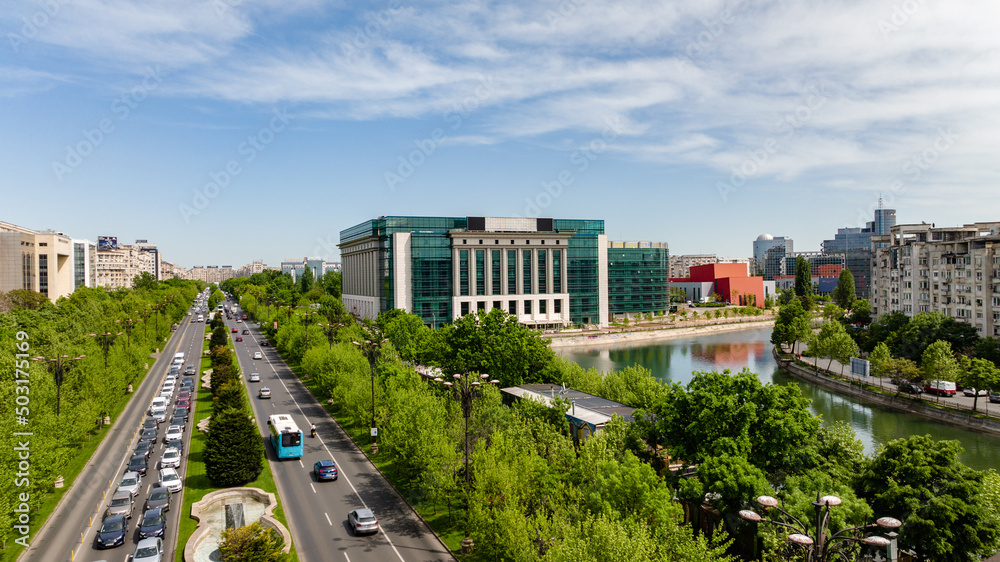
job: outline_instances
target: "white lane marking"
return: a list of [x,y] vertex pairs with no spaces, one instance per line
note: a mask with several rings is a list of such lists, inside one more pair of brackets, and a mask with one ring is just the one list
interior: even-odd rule
[[314,494],[317,493],[313,483],[310,483],[310,486]]
[[333,525],[331,520],[326,512],[324,512],[324,516],[325,516],[327,520],[329,525],[331,526]]
[[301,468],[305,468],[305,466],[302,462],[300,457],[298,461],[299,463]]

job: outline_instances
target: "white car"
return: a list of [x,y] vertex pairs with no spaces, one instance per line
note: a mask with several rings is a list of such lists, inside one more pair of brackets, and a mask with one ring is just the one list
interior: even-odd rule
[[262,359],[262,354],[259,350],[258,352],[255,352],[253,356],[253,359],[256,360]]
[[174,468],[162,468],[159,472],[159,485],[168,488],[173,493],[177,493],[181,491],[183,487],[182,481]]
[[165,450],[161,458],[161,468],[178,468],[181,460],[181,455],[178,449],[173,447],[170,447]]
[[139,541],[137,545],[134,553],[131,558],[132,562],[162,562],[163,558],[163,543],[161,538],[157,537],[151,537]]
[[134,496],[136,495],[141,487],[141,476],[136,472],[126,472],[123,476],[115,492],[127,492]]
[[259,373],[255,372],[254,372],[249,375],[249,382],[260,382],[260,377]]
[[963,390],[964,395],[969,397],[982,396],[988,396],[990,392],[986,389],[982,389],[978,390],[974,388],[967,388]]
[[172,439],[182,439],[183,435],[183,431],[180,425],[171,425],[167,430],[164,439],[164,443]]

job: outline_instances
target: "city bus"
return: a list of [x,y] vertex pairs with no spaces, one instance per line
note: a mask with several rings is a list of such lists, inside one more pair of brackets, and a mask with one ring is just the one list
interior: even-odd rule
[[270,441],[279,459],[290,458],[301,458],[303,455],[302,431],[297,427],[290,414],[275,414],[268,417],[268,425],[270,429]]

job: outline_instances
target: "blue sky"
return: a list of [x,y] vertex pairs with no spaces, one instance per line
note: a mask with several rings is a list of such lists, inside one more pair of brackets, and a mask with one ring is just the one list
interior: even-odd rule
[[602,217],[610,239],[668,241],[672,252],[748,257],[758,233],[793,237],[796,250],[814,251],[841,226],[864,226],[881,195],[900,221],[953,225],[997,219],[1000,130],[1000,4],[991,1],[707,0],[696,2],[563,0],[524,2],[328,2],[309,0],[177,0],[161,3],[114,0],[31,0],[0,6],[0,131],[0,220],[94,240],[101,234],[156,242],[166,260],[188,267],[207,264],[239,266],[256,258],[274,266],[284,257],[315,255],[336,261],[339,230],[379,215]]

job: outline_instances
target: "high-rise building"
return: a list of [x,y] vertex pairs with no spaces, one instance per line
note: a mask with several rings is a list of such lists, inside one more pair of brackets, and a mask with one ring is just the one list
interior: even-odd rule
[[794,251],[793,239],[785,237],[776,237],[765,233],[757,237],[753,244],[753,266],[755,275],[761,276],[766,280],[772,280],[779,276],[788,274],[785,270],[785,257]]
[[958,227],[938,228],[931,224],[894,225],[888,235],[873,235],[872,311],[877,317],[897,310],[909,316],[924,312],[936,311],[974,326],[979,336],[1000,336],[1000,222],[979,222]]
[[95,286],[94,278],[95,272],[91,257],[94,245],[91,241],[83,239],[73,239],[73,260],[74,290],[82,286],[89,287]]
[[607,250],[609,314],[613,317],[632,317],[639,314],[665,312],[669,309],[669,248],[666,242],[608,242]]
[[608,276],[607,241],[602,220],[493,217],[409,217],[389,216],[366,221],[340,232],[343,273],[343,301],[349,312],[362,317],[372,317],[396,307],[420,316],[428,326],[438,327],[471,312],[501,308],[514,315],[524,324],[540,327],[608,323]]
[[97,244],[90,247],[90,258],[94,273],[94,286],[113,288],[131,288],[134,278],[144,272],[148,272],[159,280],[158,276],[161,266],[161,260],[159,252],[154,245],[149,244],[144,240],[137,241],[136,245],[118,244],[117,237],[105,236],[99,236]]
[[40,292],[54,302],[60,297],[68,295],[74,291],[74,246],[71,238],[60,232],[50,230],[44,231],[37,231],[0,221],[0,291],[23,289]]

